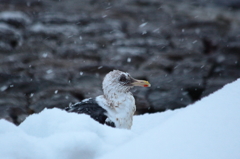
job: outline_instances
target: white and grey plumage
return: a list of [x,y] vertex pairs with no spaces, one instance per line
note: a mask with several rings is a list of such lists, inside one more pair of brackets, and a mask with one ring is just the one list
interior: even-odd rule
[[66,108],[67,111],[70,112],[82,113],[90,115],[94,119],[100,123],[108,125],[113,127],[120,128],[130,129],[132,125],[133,116],[136,110],[135,100],[130,90],[134,86],[150,87],[150,82],[142,80],[137,80],[133,78],[127,73],[117,70],[115,70],[108,73],[105,77],[102,84],[103,90],[103,95],[98,96],[94,98],[90,98],[74,104]]

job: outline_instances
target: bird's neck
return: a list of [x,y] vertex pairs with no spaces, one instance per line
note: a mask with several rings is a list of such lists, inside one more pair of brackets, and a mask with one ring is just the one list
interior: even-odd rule
[[133,116],[136,110],[135,100],[130,90],[131,87],[114,86],[108,85],[109,86],[103,88],[104,95],[102,96],[105,100],[105,104],[103,104],[109,115],[109,119],[113,121],[114,121],[115,125],[120,128],[125,128],[129,129],[131,128]]
[[107,93],[109,94],[104,95],[105,100],[106,102],[106,106],[108,111],[109,117],[109,119],[115,123],[116,127],[121,128],[130,129],[132,125],[133,116],[136,110],[135,101],[135,100],[131,92],[111,92],[111,91]]
[[104,93],[104,96],[108,102],[109,106],[113,108],[121,107],[121,104],[126,101],[130,98],[132,98],[132,96],[131,92],[127,91],[116,91],[110,90],[108,91],[106,92],[108,93]]

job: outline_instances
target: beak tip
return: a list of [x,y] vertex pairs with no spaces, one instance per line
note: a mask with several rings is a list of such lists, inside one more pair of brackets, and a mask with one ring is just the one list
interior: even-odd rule
[[147,85],[143,85],[143,87],[151,87],[151,84],[145,84]]
[[144,87],[151,87],[151,84],[147,81],[145,81],[145,85],[142,86]]
[[132,83],[134,87],[135,86],[147,87],[151,87],[151,85],[148,81],[142,80],[134,80],[136,81]]

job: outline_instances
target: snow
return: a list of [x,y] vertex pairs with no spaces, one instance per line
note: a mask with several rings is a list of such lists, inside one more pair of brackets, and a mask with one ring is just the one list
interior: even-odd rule
[[143,27],[147,25],[147,22],[143,23],[140,25],[139,26],[139,27]]
[[86,115],[80,115],[73,113],[68,113],[59,109],[46,109],[39,114],[34,114],[29,117],[18,127],[4,120],[0,120],[0,158],[9,159],[14,159],[31,158],[38,159],[42,158],[51,159],[74,159],[78,158],[85,159],[93,159],[97,158],[104,159],[120,158],[133,159],[157,158],[170,159],[240,159],[240,100],[239,96],[240,92],[240,79],[239,79],[218,91],[196,103],[185,108],[172,111],[167,111],[162,113],[148,114],[134,117],[132,130],[116,129],[103,125],[99,124]]
[[178,112],[166,120],[164,121],[154,128],[142,134],[138,137],[123,145],[115,151],[103,157],[104,159],[113,158],[116,156],[119,158],[153,158],[176,159],[228,159],[226,158],[236,159],[240,159],[240,101],[238,96],[240,93],[240,79],[238,81],[230,85],[208,97],[184,109],[178,110]]

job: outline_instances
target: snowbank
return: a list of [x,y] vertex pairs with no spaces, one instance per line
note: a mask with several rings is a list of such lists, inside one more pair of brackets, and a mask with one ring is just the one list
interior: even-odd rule
[[4,120],[0,120],[0,158],[9,159],[16,159],[29,158],[40,159],[44,158],[49,159],[73,159],[77,158],[86,159],[97,158],[108,159],[125,158],[129,159],[136,158],[153,158],[176,159],[184,158],[185,159],[209,159],[234,159],[240,158],[240,80],[226,86],[219,91],[186,108],[173,111],[168,111],[163,113],[149,114],[134,117],[133,127],[131,131],[127,130],[116,129],[99,124],[86,115],[79,115],[74,113],[70,113],[57,109],[50,109],[45,110],[39,114],[35,114],[29,117],[18,127]]
[[[239,99],[240,91],[240,80],[235,82],[226,86],[221,90],[184,109],[178,110],[178,112],[157,126],[144,133],[118,148],[113,152],[103,157],[104,159],[117,158],[133,158],[144,159],[148,158],[181,159],[240,159],[240,97]],[[143,122],[145,117],[141,116]],[[136,125],[142,123],[133,123]],[[160,118],[162,114],[158,114]],[[158,120],[157,116],[154,120]],[[145,126],[148,123],[144,123]]]
[[14,158],[21,159],[25,158],[44,159],[42,158],[51,159],[73,159],[77,158],[86,159],[94,158],[103,154],[126,142],[133,137],[133,133],[131,131],[115,129],[98,124],[86,115],[80,115],[73,113],[67,113],[64,111],[58,109],[46,110],[38,114],[30,116],[27,120],[18,127],[14,126],[14,125],[3,120],[0,121],[0,158]]

